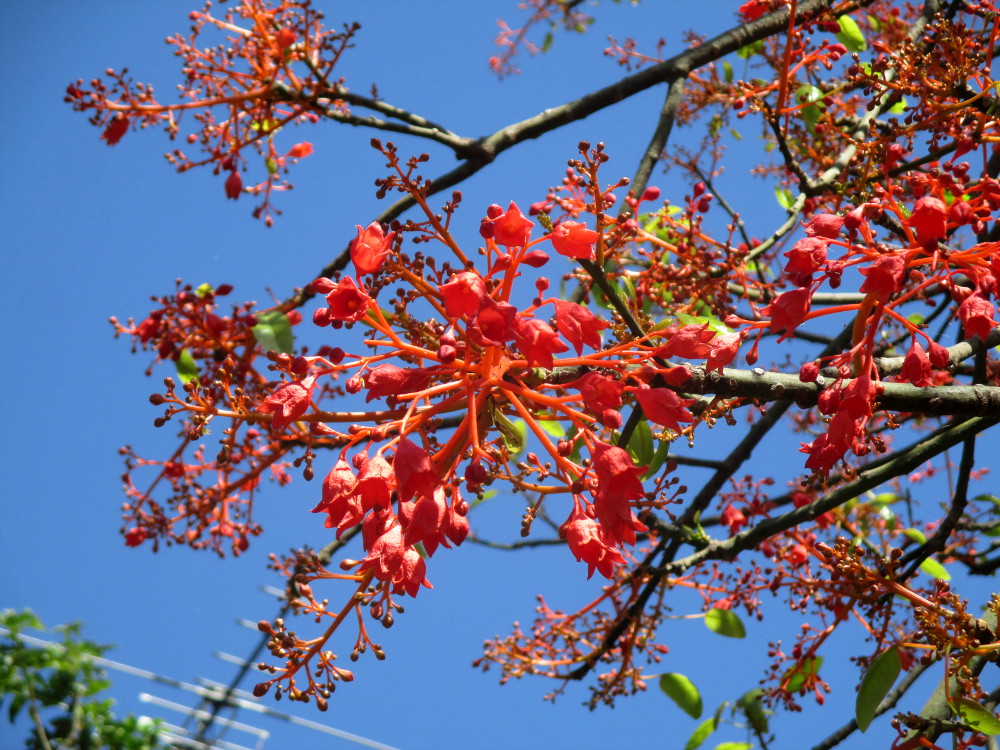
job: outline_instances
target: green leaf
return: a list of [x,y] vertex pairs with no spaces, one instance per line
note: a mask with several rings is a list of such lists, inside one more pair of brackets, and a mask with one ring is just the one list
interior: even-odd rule
[[[549,435],[556,438],[562,438],[566,436],[566,430],[561,421],[554,419],[549,419],[541,418],[536,420],[543,430]],[[545,412],[543,413],[551,414],[551,412]]]
[[775,196],[778,203],[781,207],[787,210],[791,208],[794,202],[794,195],[788,189],[778,185],[775,189]]
[[721,635],[732,638],[744,638],[746,635],[745,627],[739,617],[731,610],[715,608],[708,611],[705,616],[705,623],[708,628],[714,632]]
[[754,744],[745,742],[724,742],[715,746],[714,750],[752,750]]
[[727,61],[723,61],[723,75],[725,83],[731,83],[734,77],[732,65]]
[[882,25],[880,20],[875,16],[871,14],[867,14],[867,18],[870,25],[872,29],[875,33],[882,31]]
[[554,38],[553,34],[551,32],[547,32],[544,37],[541,47],[541,52],[548,52],[553,42]]
[[764,46],[763,40],[758,40],[739,49],[736,54],[743,59],[748,59],[754,55],[757,54],[763,50]]
[[702,722],[691,735],[686,744],[684,750],[696,750],[717,727],[717,718],[711,717]]
[[889,692],[898,677],[901,670],[901,663],[898,647],[894,645],[880,654],[872,661],[861,682],[856,700],[855,718],[861,732],[865,732],[874,718],[877,707]]
[[189,350],[184,347],[181,351],[175,363],[177,373],[183,384],[196,380],[199,376],[199,370]]
[[649,479],[655,476],[663,466],[669,454],[670,443],[666,441],[660,441],[642,479]]
[[758,735],[764,735],[769,732],[768,713],[764,710],[761,696],[764,691],[758,688],[749,690],[740,697],[736,705],[744,714],[752,728]]
[[294,347],[294,337],[291,329],[291,325],[287,315],[279,310],[274,310],[257,314],[257,324],[251,329],[256,340],[265,350],[278,352],[287,354],[291,353]]
[[901,96],[900,99],[887,111],[891,114],[903,114],[910,108],[905,97]]
[[677,321],[684,325],[707,325],[709,329],[716,333],[725,334],[734,332],[729,328],[720,320],[713,316],[692,315],[681,312],[676,312]]
[[504,443],[509,452],[516,455],[525,450],[527,438],[527,424],[521,419],[511,420],[490,402],[490,410],[493,422],[500,432]]
[[951,580],[951,575],[943,565],[934,558],[928,558],[919,566],[919,570],[931,577],[945,581]]
[[824,107],[821,103],[824,97],[823,92],[814,86],[808,85],[803,85],[796,92],[796,99],[799,104],[807,104],[808,106],[803,107],[800,111],[803,120],[809,133],[815,134],[815,126],[821,114]]
[[194,291],[199,298],[203,298],[210,294],[214,292],[213,288],[209,283],[205,282],[197,287]]
[[648,420],[644,419],[640,421],[630,437],[627,448],[633,459],[637,467],[644,467],[649,466],[653,459],[654,453],[654,449],[652,433]]
[[927,538],[925,534],[919,530],[914,528],[908,528],[903,531],[904,536],[918,544],[924,544],[927,542]]
[[975,701],[964,698],[954,701],[951,705],[956,714],[961,717],[962,721],[977,731],[990,736],[1000,735],[1000,720],[990,711]]
[[665,673],[660,675],[659,684],[662,691],[669,697],[683,710],[694,719],[700,718],[703,708],[701,696],[694,684],[685,675],[677,673]]
[[817,674],[823,662],[823,657],[813,657],[805,658],[800,664],[796,664],[787,671],[783,677],[787,679],[786,688],[790,694],[800,691],[806,684],[808,678],[814,678]]
[[862,52],[866,50],[867,46],[863,35],[857,23],[849,16],[846,15],[839,18],[840,32],[836,34],[836,38],[852,52]]

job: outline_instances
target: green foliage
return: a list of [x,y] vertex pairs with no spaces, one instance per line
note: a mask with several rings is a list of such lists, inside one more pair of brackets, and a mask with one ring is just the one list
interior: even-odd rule
[[683,710],[694,719],[700,718],[703,708],[702,698],[697,688],[688,677],[679,673],[665,673],[660,675],[659,684],[662,691],[669,697]]
[[897,646],[892,646],[874,659],[865,674],[860,685],[856,701],[856,720],[859,728],[863,733],[869,727],[875,715],[877,707],[889,691],[897,678],[901,670],[901,662]]
[[291,325],[287,315],[279,310],[271,311],[257,314],[257,324],[251,329],[257,342],[266,350],[289,354],[294,350],[294,337],[291,329]]
[[12,724],[24,710],[34,725],[24,745],[30,750],[155,750],[166,747],[157,741],[157,721],[131,715],[117,719],[111,711],[112,701],[95,697],[110,686],[103,670],[94,664],[94,658],[102,655],[108,648],[83,639],[80,625],[76,623],[57,627],[53,631],[62,635],[61,643],[35,646],[28,643],[23,634],[26,629],[43,630],[43,624],[31,610],[20,611],[0,610],[0,626],[3,630],[0,642],[0,709],[5,706],[8,719]]
[[727,637],[736,638],[744,638],[746,635],[745,627],[739,617],[733,612],[729,610],[715,608],[708,611],[705,617],[705,623],[708,628],[716,633]]

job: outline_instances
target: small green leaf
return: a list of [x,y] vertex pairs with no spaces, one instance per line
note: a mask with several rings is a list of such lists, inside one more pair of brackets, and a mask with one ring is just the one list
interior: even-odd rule
[[653,459],[654,453],[654,449],[652,433],[648,420],[644,419],[640,421],[630,437],[627,448],[637,467],[644,467],[649,466]]
[[794,202],[794,195],[788,189],[778,185],[775,189],[775,196],[778,203],[781,207],[787,210],[790,209]]
[[855,716],[860,731],[865,732],[874,718],[877,707],[889,692],[898,677],[901,670],[901,663],[898,647],[894,645],[880,654],[872,661],[861,682],[856,700]]
[[734,77],[732,65],[727,61],[723,61],[723,75],[725,83],[731,83]]
[[500,432],[505,445],[512,454],[518,454],[525,450],[527,435],[527,426],[522,419],[511,420],[499,409],[494,406],[490,407],[493,422]]
[[554,38],[553,34],[551,32],[547,32],[544,37],[541,47],[541,52],[548,52],[553,42]]
[[928,558],[919,566],[919,570],[931,577],[945,581],[951,580],[951,575],[943,565],[934,558]]
[[732,638],[744,638],[746,635],[745,627],[739,617],[731,610],[715,608],[708,611],[705,616],[705,623],[708,628],[714,632],[721,635]]
[[707,325],[709,329],[716,333],[727,334],[734,332],[729,328],[722,321],[715,317],[710,315],[700,315],[696,316],[681,312],[676,312],[677,321],[684,325]]
[[901,96],[900,99],[887,111],[891,114],[903,114],[910,108],[905,97]]
[[768,713],[764,710],[761,698],[763,691],[759,688],[748,691],[738,699],[736,706],[743,712],[752,728],[758,735],[764,735],[769,732]]
[[184,347],[181,351],[175,363],[177,373],[183,384],[196,380],[199,376],[198,368],[189,350]]
[[745,742],[724,742],[715,746],[714,750],[752,750],[754,744]]
[[739,49],[736,54],[743,59],[747,59],[763,50],[764,46],[763,40],[758,40]]
[[800,664],[796,664],[787,671],[783,677],[787,679],[786,688],[789,693],[795,693],[802,689],[806,684],[808,679],[815,678],[823,662],[823,657],[814,657],[805,658]]
[[990,736],[1000,735],[1000,720],[992,712],[973,700],[964,698],[953,702],[951,705],[956,714],[961,717],[962,721],[977,731]]
[[279,310],[273,310],[257,314],[257,324],[251,329],[257,342],[266,350],[287,354],[291,353],[294,347],[294,337],[291,329],[291,325],[287,315]]
[[924,544],[927,542],[927,538],[925,534],[919,530],[914,528],[908,528],[903,531],[904,536],[918,544]]
[[849,51],[854,52],[862,52],[866,50],[867,46],[863,35],[857,23],[849,16],[846,15],[839,18],[840,32],[836,34],[837,39],[846,46]]
[[273,175],[277,173],[278,169],[277,163],[274,159],[270,157],[266,159],[265,163],[267,170],[270,175]]
[[684,750],[696,750],[708,737],[717,727],[717,721],[715,717],[710,717],[702,722],[691,735],[686,744]]
[[803,85],[796,92],[796,99],[799,104],[807,104],[800,111],[803,121],[806,125],[807,129],[811,134],[815,134],[815,126],[821,114],[824,107],[821,103],[824,97],[823,92],[814,86],[808,85]]
[[882,30],[882,25],[880,20],[875,16],[871,14],[867,14],[867,19],[873,31],[877,33]]
[[540,418],[536,420],[543,430],[549,435],[556,438],[562,438],[566,436],[566,429],[560,420]]
[[656,475],[665,463],[669,452],[670,443],[666,441],[660,441],[658,446],[655,451],[646,471],[642,478],[646,479],[650,479]]
[[210,294],[214,292],[213,288],[210,284],[206,282],[198,286],[194,291],[199,298],[203,298]]
[[659,684],[662,691],[669,697],[683,710],[694,719],[700,718],[703,708],[701,696],[694,684],[685,675],[677,673],[665,673],[660,675]]

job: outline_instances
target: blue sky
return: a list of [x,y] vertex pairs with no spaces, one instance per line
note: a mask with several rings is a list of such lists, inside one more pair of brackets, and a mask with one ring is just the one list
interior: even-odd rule
[[[9,38],[1,50],[9,99],[0,150],[6,169],[0,212],[8,260],[1,278],[6,344],[2,374],[6,403],[0,510],[0,607],[33,608],[48,625],[80,619],[94,641],[118,644],[110,658],[192,683],[199,676],[227,683],[235,670],[212,653],[248,654],[258,636],[234,622],[272,618],[278,605],[259,588],[279,582],[266,568],[267,554],[306,543],[322,547],[328,535],[310,511],[319,486],[298,481],[281,492],[266,487],[256,510],[266,531],[238,561],[180,549],[126,549],[119,534],[121,460],[117,448],[131,442],[143,455],[169,451],[173,434],[151,428],[157,410],[146,401],[160,381],[142,376],[149,359],[113,338],[108,316],[141,318],[150,308],[149,295],[171,292],[176,277],[192,283],[233,284],[236,298],[266,301],[306,282],[385,206],[376,200],[371,182],[383,172],[382,158],[367,146],[371,132],[325,125],[300,132],[317,150],[294,170],[295,191],[278,199],[284,214],[270,231],[250,217],[251,200],[224,201],[223,181],[203,169],[177,176],[161,157],[169,144],[161,133],[130,133],[113,149],[98,139],[99,132],[61,101],[66,84],[125,66],[168,98],[178,67],[162,38],[187,26],[185,1],[3,4],[0,13]],[[535,679],[498,687],[496,672],[484,675],[470,668],[485,638],[509,632],[511,621],[530,622],[536,592],[566,610],[590,600],[597,586],[563,549],[510,554],[467,546],[435,555],[428,575],[436,588],[421,593],[383,638],[389,659],[361,661],[355,682],[338,690],[326,715],[284,701],[276,707],[399,748],[679,746],[696,725],[654,689],[621,702],[615,710],[585,710],[586,691],[576,686],[552,706],[540,697],[554,686]],[[365,92],[376,82],[383,97],[469,136],[480,136],[617,79],[624,71],[601,54],[608,36],[635,36],[648,48],[663,35],[669,52],[680,50],[680,30],[716,33],[731,23],[738,2],[694,3],[601,4],[596,25],[585,35],[559,35],[550,55],[521,60],[523,75],[498,82],[486,66],[499,18],[518,19],[514,0],[472,3],[320,3],[332,25],[359,19],[364,28],[340,71],[355,90]],[[604,141],[613,158],[607,178],[631,174],[663,98],[659,87],[615,109],[513,150],[462,187],[470,243],[485,205],[516,200],[525,208],[558,182],[579,140]],[[779,618],[750,624],[747,642],[710,636],[699,620],[671,620],[664,639],[673,647],[661,670],[687,673],[702,689],[708,709],[753,687],[766,666],[765,642],[794,636],[795,621]],[[837,674],[831,711],[786,717],[784,729],[816,740],[851,716],[854,676],[846,670]],[[473,520],[478,531],[502,540],[516,537],[522,509],[518,498],[500,497]],[[243,714],[240,718],[273,733],[265,747],[353,747],[307,730]],[[115,674],[114,696],[122,710],[178,717],[137,702],[143,690],[181,701],[191,698]],[[762,185],[750,228],[762,236],[780,215],[770,185]],[[454,166],[451,155],[419,143],[411,149],[431,152],[430,175]],[[685,187],[676,176],[655,175],[651,182],[679,201]],[[716,431],[702,435],[701,451],[719,453],[731,438]],[[789,435],[769,445],[768,455],[785,459],[798,441]],[[2,723],[0,746],[12,747],[18,733]],[[696,601],[678,599],[677,614],[697,611]],[[736,158],[730,167],[736,175],[749,163]],[[718,739],[742,739],[734,729]]]

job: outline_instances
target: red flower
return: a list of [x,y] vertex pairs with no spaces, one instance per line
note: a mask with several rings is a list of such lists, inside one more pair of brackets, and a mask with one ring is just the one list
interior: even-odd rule
[[881,301],[885,302],[895,293],[899,290],[904,280],[906,270],[904,258],[900,255],[882,255],[875,260],[870,267],[858,269],[867,278],[859,290],[863,293],[875,293]]
[[601,345],[601,338],[600,331],[611,326],[594,314],[587,308],[580,304],[554,299],[552,301],[556,309],[556,323],[559,331],[562,335],[577,351],[578,355],[582,354],[582,350],[584,343],[595,349],[599,349]]
[[741,5],[738,11],[743,20],[747,22],[754,21],[771,10],[771,0],[749,0]]
[[227,199],[237,200],[240,196],[242,191],[242,179],[238,171],[234,169],[230,174],[226,181],[224,186]]
[[295,31],[288,27],[284,27],[279,30],[275,36],[275,41],[279,49],[283,51],[289,47],[295,42],[297,35]]
[[1000,324],[992,318],[995,311],[993,304],[978,294],[972,294],[965,299],[958,308],[958,316],[962,322],[964,334],[968,337],[977,336],[985,342],[988,338],[993,328]]
[[303,142],[296,144],[289,150],[285,156],[285,158],[304,158],[312,154],[314,150],[313,145],[308,142]]
[[783,337],[791,335],[808,313],[810,308],[810,290],[806,288],[801,288],[782,293],[773,301],[761,311],[763,315],[771,317],[770,330],[775,331],[784,331]]
[[721,523],[729,528],[730,536],[735,535],[743,526],[747,525],[747,520],[745,514],[734,505],[730,504],[723,511],[720,518]]
[[393,464],[400,498],[406,503],[418,494],[422,496],[432,495],[438,487],[442,484],[440,476],[434,467],[430,457],[425,450],[404,437],[398,442],[393,460]]
[[274,429],[282,429],[303,415],[308,409],[316,376],[309,376],[303,380],[283,384],[262,403],[257,409],[257,413],[273,413],[272,424]]
[[507,303],[497,302],[489,297],[484,297],[481,303],[479,311],[468,328],[468,332],[472,339],[478,343],[486,345],[499,345],[515,337],[514,322],[517,310],[514,306]]
[[567,351],[568,347],[559,338],[557,333],[546,322],[533,318],[520,321],[514,329],[516,344],[531,366],[550,370],[554,368],[553,355]]
[[808,237],[798,241],[790,250],[783,254],[789,259],[785,266],[785,272],[793,283],[797,286],[804,287],[809,285],[812,279],[812,275],[826,262],[828,240],[812,237]]
[[559,529],[560,536],[566,539],[571,552],[578,561],[586,561],[588,565],[588,580],[596,569],[604,576],[610,579],[615,565],[626,561],[612,543],[608,543],[603,528],[587,515],[578,499],[574,497],[574,509]]
[[128,117],[123,114],[118,113],[109,121],[107,126],[100,138],[106,141],[107,145],[112,146],[118,143],[128,130],[129,126],[129,122]]
[[[411,596],[416,596],[421,585],[432,588],[425,577],[426,566],[419,554],[413,547],[403,545],[402,532],[398,523],[394,523],[372,541],[369,553],[362,562],[359,570],[372,569],[377,579],[384,581],[392,581],[394,593],[406,593]],[[379,519],[372,526],[384,525],[385,521]]]
[[444,525],[447,519],[448,506],[445,500],[444,487],[438,486],[433,492],[421,495],[414,505],[406,526],[403,540],[405,544],[411,545],[422,542],[428,555],[432,555],[438,546],[444,538]]
[[598,232],[587,228],[582,222],[566,221],[559,224],[549,236],[556,251],[564,256],[575,259],[583,259],[594,260],[595,254],[593,246],[600,236]]
[[337,538],[339,539],[343,532],[361,522],[365,512],[361,506],[361,498],[353,495],[357,482],[353,471],[342,457],[324,479],[321,502],[311,511],[315,513],[326,512],[328,517],[325,523],[327,528],[337,527]]
[[[722,371],[725,365],[730,364],[737,354],[742,341],[742,336],[738,333],[716,335],[709,343],[710,351],[706,364],[706,371],[710,372],[714,370]],[[683,377],[685,381],[691,375],[687,374]],[[674,385],[679,383],[670,383]]]
[[448,283],[438,287],[444,301],[446,312],[450,317],[457,318],[463,315],[473,316],[479,309],[481,304],[487,295],[485,284],[478,274],[468,271],[453,275]]
[[844,217],[828,214],[819,214],[812,218],[805,227],[806,236],[833,239],[838,236],[845,221]]
[[368,391],[366,402],[378,398],[413,393],[423,390],[430,378],[430,372],[424,368],[402,368],[389,364],[383,364],[375,367],[364,377],[364,384]]
[[351,494],[361,499],[360,507],[363,513],[376,508],[387,509],[391,506],[391,495],[397,484],[397,479],[393,472],[393,467],[377,452],[374,457],[363,461],[361,465],[356,484]]
[[927,196],[920,199],[915,203],[913,211],[909,218],[908,223],[916,232],[918,241],[922,243],[934,242],[945,238],[948,211],[944,202],[935,197]]
[[145,528],[137,527],[133,527],[126,532],[124,537],[126,545],[130,547],[138,547],[147,537],[148,533]]
[[329,307],[328,316],[334,320],[349,322],[355,322],[361,319],[367,312],[371,303],[371,299],[364,290],[360,289],[351,277],[345,277],[325,296]]
[[656,356],[664,358],[672,356],[678,356],[691,359],[705,359],[711,354],[711,348],[708,344],[716,334],[705,325],[688,324],[678,328],[670,328],[664,329],[663,333],[669,340],[655,351]]
[[493,237],[497,243],[508,247],[517,246],[524,246],[528,241],[534,224],[522,215],[520,210],[515,203],[511,202],[507,211],[493,219]]
[[593,371],[587,373],[572,384],[580,393],[586,408],[603,422],[606,412],[616,413],[622,405],[621,395],[624,388],[622,383],[602,374]]
[[923,387],[931,384],[931,363],[927,354],[914,337],[904,360],[900,373],[900,377],[918,387]]
[[684,399],[680,397],[672,390],[665,388],[640,388],[629,387],[627,390],[633,393],[647,417],[651,420],[676,432],[681,432],[680,422],[694,422],[693,417],[685,407],[689,406],[694,403],[695,399]]
[[594,469],[597,479],[597,486],[594,494],[596,515],[604,530],[606,539],[613,544],[627,543],[634,546],[636,540],[635,532],[641,532],[647,529],[636,517],[631,508],[630,501],[641,499],[646,495],[641,480],[643,469],[635,466],[630,456],[624,449],[598,442],[592,452]]
[[357,231],[357,237],[351,242],[350,249],[351,258],[359,277],[364,274],[373,273],[380,269],[390,251],[391,243],[396,234],[392,231],[386,236],[378,222],[373,222],[364,230],[360,225],[356,225]]

